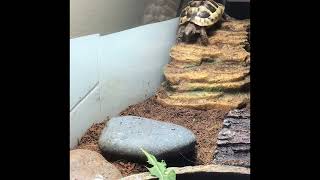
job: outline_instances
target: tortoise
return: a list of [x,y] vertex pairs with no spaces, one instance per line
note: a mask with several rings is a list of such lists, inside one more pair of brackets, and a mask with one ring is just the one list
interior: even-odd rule
[[220,20],[225,21],[232,19],[232,18],[224,13],[225,6],[212,0],[193,0],[188,2],[186,6],[182,11],[180,15],[179,28],[177,34],[177,43],[184,41],[182,40],[189,41],[196,36],[194,35],[200,35],[200,39],[198,37],[198,41],[200,40],[200,44],[207,45],[209,44],[207,33],[207,30],[215,24]]

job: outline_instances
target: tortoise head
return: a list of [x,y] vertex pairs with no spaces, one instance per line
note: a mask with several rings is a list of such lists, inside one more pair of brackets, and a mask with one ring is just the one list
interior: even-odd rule
[[196,34],[196,30],[197,30],[195,25],[192,23],[188,23],[185,29],[184,34],[187,41],[188,41]]

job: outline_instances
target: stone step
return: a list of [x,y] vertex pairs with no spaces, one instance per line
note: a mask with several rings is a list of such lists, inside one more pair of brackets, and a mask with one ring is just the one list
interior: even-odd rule
[[226,62],[230,61],[232,62],[247,65],[250,55],[244,48],[235,47],[226,45],[221,47],[216,45],[204,46],[200,46],[196,44],[179,44],[172,47],[170,52],[171,62],[176,64],[174,65],[181,68],[196,66],[199,66],[204,61],[209,61],[213,62],[222,61]]
[[183,93],[176,92],[172,92],[168,91],[170,92],[166,92],[169,98],[175,100],[182,100],[186,99],[188,100],[205,99],[210,99],[217,98],[223,96],[223,93],[221,92],[205,92],[201,91],[197,92],[198,91],[188,92],[181,92]]
[[250,66],[244,66],[236,64],[229,63],[204,63],[200,66],[198,66],[187,68],[182,68],[182,69],[177,67],[172,64],[168,64],[165,68],[164,73],[166,80],[170,82],[170,84],[177,84],[182,81],[191,82],[204,82],[208,83],[227,82],[232,82],[237,81],[244,80],[247,75],[248,77],[250,70]]
[[194,82],[196,83],[190,82],[183,82],[177,85],[174,85],[170,86],[170,88],[177,92],[194,91],[198,91],[215,92],[219,92],[224,91],[222,92],[230,91],[234,91],[232,92],[239,91],[247,90],[249,89],[250,81],[250,76],[246,76],[244,80],[232,82],[212,83],[204,83]]
[[250,97],[248,93],[237,93],[233,94],[225,93],[221,96],[220,96],[213,98],[205,99],[201,98],[197,99],[193,98],[179,99],[178,98],[174,99],[171,98],[165,94],[164,94],[160,90],[157,94],[157,101],[161,104],[167,106],[175,106],[192,108],[197,109],[202,109],[223,108],[235,108],[244,106],[249,100]]
[[229,21],[221,23],[221,27],[219,28],[220,30],[231,31],[236,31],[234,32],[241,31],[247,31],[248,33],[250,26],[250,19],[246,19],[244,20],[237,20]]
[[244,48],[249,42],[248,43],[248,38],[249,32],[243,31],[239,31],[235,32],[222,30],[216,30],[218,31],[214,31],[211,37],[209,37],[209,42],[211,42],[211,44],[220,45],[228,44],[234,47],[240,47]]

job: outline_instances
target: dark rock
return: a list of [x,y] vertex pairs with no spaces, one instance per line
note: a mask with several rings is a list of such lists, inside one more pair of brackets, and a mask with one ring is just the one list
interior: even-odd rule
[[250,120],[250,111],[247,109],[236,109],[231,111],[230,111],[227,116],[227,117],[234,118],[249,118]]
[[236,110],[230,111],[227,116],[223,123],[223,128],[220,132],[218,136],[217,144],[217,148],[215,152],[214,163],[226,165],[240,166],[249,167],[250,165],[250,112],[246,109]]

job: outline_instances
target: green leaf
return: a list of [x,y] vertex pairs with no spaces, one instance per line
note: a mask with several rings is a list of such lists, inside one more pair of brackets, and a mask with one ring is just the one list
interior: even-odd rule
[[158,162],[156,158],[152,155],[145,151],[146,150],[141,149],[146,156],[148,160],[147,162],[151,165],[153,165],[154,166],[150,168],[146,168],[149,170],[150,174],[159,178],[159,180],[176,180],[176,173],[172,170],[169,171],[166,167],[168,165],[163,160],[160,162]]

